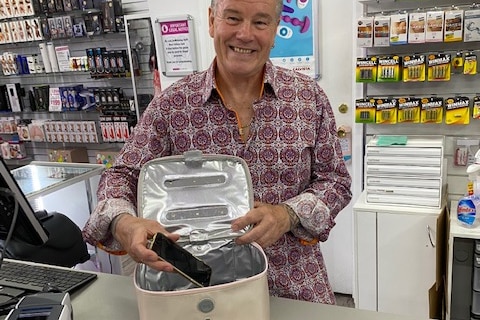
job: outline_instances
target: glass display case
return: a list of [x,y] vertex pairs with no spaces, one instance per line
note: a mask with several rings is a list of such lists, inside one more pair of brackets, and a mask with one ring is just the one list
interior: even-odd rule
[[[35,211],[44,210],[48,212],[60,212],[69,218],[81,229],[82,229],[97,203],[96,192],[101,174],[105,167],[100,164],[78,163],[63,163],[53,162],[33,161],[29,164],[10,171],[29,202]],[[95,271],[100,271],[101,267],[98,261],[96,249],[88,244],[88,249],[92,257],[91,262],[93,266],[78,267]]]
[[13,176],[28,199],[34,210],[56,211],[64,214],[72,220],[81,228],[83,227],[96,204],[96,189],[98,185],[99,177],[104,170],[104,166],[100,164],[78,163],[61,163],[53,162],[33,161],[27,165],[11,170]]
[[22,190],[25,194],[28,200],[32,201],[40,197],[45,196],[54,192],[82,181],[85,183],[86,191],[92,194],[92,187],[89,179],[100,175],[104,169],[104,166],[100,164],[76,163],[63,163],[51,162],[33,161],[27,165],[11,170],[12,174]]

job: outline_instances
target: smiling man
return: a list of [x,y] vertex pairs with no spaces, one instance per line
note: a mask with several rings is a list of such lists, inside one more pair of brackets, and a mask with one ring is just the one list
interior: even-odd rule
[[234,231],[253,225],[250,231],[235,240],[239,245],[256,242],[264,248],[269,260],[268,280],[271,295],[309,301],[334,304],[335,298],[330,286],[319,242],[326,240],[335,224],[335,217],[351,200],[351,179],[345,165],[337,135],[334,116],[327,96],[314,80],[305,75],[273,65],[269,58],[283,6],[283,0],[213,0],[209,12],[209,34],[213,38],[216,56],[209,68],[179,80],[153,99],[111,168],[104,171],[98,189],[98,205],[84,228],[84,237],[90,243],[112,252],[126,252],[135,260],[162,271],[173,271],[172,266],[158,260],[157,255],[146,247],[148,239],[158,232],[162,232],[175,241],[180,236],[172,230],[167,230],[158,222],[137,217],[137,182],[141,166],[151,159],[172,155],[180,155],[187,151],[196,149],[206,154],[227,154],[241,157],[247,162],[253,183],[255,207],[231,223]]

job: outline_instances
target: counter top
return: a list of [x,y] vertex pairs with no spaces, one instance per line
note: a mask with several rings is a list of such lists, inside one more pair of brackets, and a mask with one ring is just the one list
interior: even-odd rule
[[[103,273],[99,273],[98,278],[92,283],[72,295],[72,301],[75,320],[89,320],[93,319],[112,320],[126,319],[131,320],[135,320],[139,319],[135,288],[131,277]],[[311,320],[318,319],[369,320],[407,320],[406,316],[395,315],[344,307],[327,305],[281,298],[272,297],[270,300],[271,312],[271,318],[276,320],[307,319]]]

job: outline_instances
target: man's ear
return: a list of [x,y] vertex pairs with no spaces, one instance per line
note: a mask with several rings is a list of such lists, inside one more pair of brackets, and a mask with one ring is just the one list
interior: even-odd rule
[[214,22],[215,16],[214,18],[214,13],[211,7],[209,7],[208,12],[209,30],[209,34],[213,39],[214,35]]

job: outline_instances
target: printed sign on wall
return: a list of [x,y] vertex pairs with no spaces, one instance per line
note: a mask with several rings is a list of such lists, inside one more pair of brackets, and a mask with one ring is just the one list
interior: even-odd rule
[[195,42],[193,26],[193,18],[188,15],[181,17],[176,17],[157,19],[156,22],[160,30],[160,47],[162,56],[160,60],[162,64],[162,71],[165,76],[183,76],[197,71],[197,64]]

